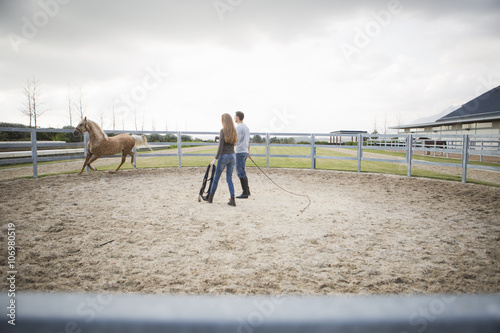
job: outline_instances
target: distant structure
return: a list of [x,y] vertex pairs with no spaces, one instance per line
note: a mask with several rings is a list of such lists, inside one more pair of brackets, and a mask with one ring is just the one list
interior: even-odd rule
[[422,136],[429,136],[438,134],[443,135],[457,134],[461,135],[466,134],[500,134],[500,86],[499,86],[475,98],[458,108],[433,122],[396,126],[390,128],[397,129],[399,133],[411,134],[412,133]]
[[353,141],[357,142],[357,135],[360,134],[367,134],[367,131],[351,130],[340,130],[336,131],[330,132],[330,143],[337,144],[342,144],[342,137],[345,136],[351,136],[351,140],[349,141]]

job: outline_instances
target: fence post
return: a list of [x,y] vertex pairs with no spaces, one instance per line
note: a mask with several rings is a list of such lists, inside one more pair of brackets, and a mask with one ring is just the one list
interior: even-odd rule
[[316,165],[315,152],[316,154],[315,147],[315,135],[313,132],[311,135],[311,169],[315,169]]
[[136,169],[137,159],[137,149],[134,145],[134,148],[132,150],[134,154],[134,169]]
[[407,162],[408,165],[407,170],[407,176],[410,177],[411,177],[412,160],[413,150],[413,136],[411,133],[407,138],[407,148],[406,146]]
[[483,160],[483,154],[484,144],[484,140],[481,140],[480,153],[480,162],[484,161]]
[[363,136],[362,134],[358,134],[358,138],[357,153],[358,165],[357,172],[360,173],[361,171],[361,165],[363,149]]
[[463,138],[463,143],[462,162],[462,182],[464,183],[466,182],[467,170],[468,161],[469,157],[469,152],[468,154],[469,148],[469,135],[465,134]]
[[31,148],[32,158],[33,172],[33,176],[34,178],[38,178],[37,169],[37,144],[36,129],[32,129],[31,132]]
[[178,154],[178,167],[181,168],[181,164],[182,148],[182,142],[181,133],[179,130],[177,133],[177,142],[178,148],[177,146]]
[[[89,141],[89,134],[88,132],[84,132],[84,160],[85,162],[88,153],[87,149],[87,145]],[[90,170],[88,166],[86,166],[86,172],[88,173]]]
[[266,168],[269,168],[269,164],[270,150],[270,134],[268,133],[266,133]]

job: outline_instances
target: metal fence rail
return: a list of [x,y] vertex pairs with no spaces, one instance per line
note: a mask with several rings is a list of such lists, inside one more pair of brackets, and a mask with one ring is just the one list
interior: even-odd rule
[[[462,168],[462,182],[466,182],[468,168],[495,171],[500,171],[500,167],[493,166],[475,165],[469,163],[469,158],[471,154],[479,156],[481,162],[485,156],[500,157],[500,135],[452,135],[429,137],[424,138],[411,134],[384,135],[360,134],[355,136],[348,134],[343,135],[335,134],[341,144],[325,144],[321,139],[327,138],[331,141],[331,133],[250,133],[263,137],[265,143],[253,143],[253,147],[266,147],[266,154],[252,154],[253,157],[266,157],[266,167],[269,167],[271,158],[297,158],[310,159],[311,169],[315,169],[317,160],[323,159],[336,160],[350,160],[357,161],[357,171],[361,172],[362,161],[390,163],[407,163],[407,176],[411,177],[413,164],[421,164]],[[31,142],[11,144],[0,144],[0,148],[31,147],[31,157],[7,159],[0,160],[0,165],[31,162],[33,166],[33,177],[38,177],[37,162],[42,161],[53,161],[67,159],[79,159],[85,156],[58,156],[44,157],[38,156],[38,148],[56,146],[61,147],[61,144],[37,143],[36,134],[42,132],[72,133],[71,129],[45,129],[23,128],[10,128],[0,127],[0,132],[29,132],[31,136]],[[178,156],[178,167],[182,167],[182,156],[212,156],[211,154],[195,153],[183,154],[182,147],[209,145],[216,146],[218,143],[204,143],[182,142],[182,135],[194,135],[217,136],[219,132],[148,131],[149,134],[173,134],[177,136],[177,142],[169,143],[176,146],[178,150],[174,153],[154,153],[145,155],[149,157],[157,157]],[[391,158],[367,158],[362,156],[365,149],[401,152],[405,152],[405,159]],[[414,158],[415,154],[449,157],[453,154],[461,158],[461,163],[436,162],[422,161]],[[331,156],[318,154],[318,148],[356,149],[356,157],[340,156]],[[271,154],[272,147],[297,147],[308,148],[308,154],[295,155]],[[292,144],[272,143],[274,139],[280,137],[294,137],[306,143]],[[63,145],[69,147],[82,147],[86,149],[88,137],[86,134],[84,143],[70,143]],[[137,134],[143,132],[129,131],[104,131],[108,133],[126,133]],[[355,139],[355,142],[347,141],[347,139]],[[154,147],[154,143],[149,144]]]
[[[355,297],[351,296],[321,297],[277,296],[242,297],[134,295],[112,294],[50,294],[16,293],[13,311],[9,310],[11,298],[5,293],[0,296],[0,303],[7,314],[0,323],[0,331],[7,333],[9,328],[16,332],[25,333],[48,332],[100,332],[113,333],[146,332],[150,333],[165,332],[225,332],[229,333],[274,332],[308,332],[368,332],[372,333],[401,332],[455,332],[500,332],[500,295],[482,295],[378,296]],[[15,327],[8,323],[14,318]]]

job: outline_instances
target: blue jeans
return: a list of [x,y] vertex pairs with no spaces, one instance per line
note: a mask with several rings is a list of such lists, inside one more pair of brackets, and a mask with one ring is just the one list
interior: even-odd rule
[[230,195],[233,196],[235,195],[234,190],[234,186],[232,180],[232,174],[234,169],[235,163],[235,154],[224,154],[219,157],[217,162],[215,174],[211,189],[210,190],[210,194],[214,195],[217,189],[219,180],[223,171],[227,166],[226,175],[226,180],[228,184]]
[[249,154],[247,153],[236,153],[236,169],[237,175],[239,178],[243,178],[246,177],[245,165]]

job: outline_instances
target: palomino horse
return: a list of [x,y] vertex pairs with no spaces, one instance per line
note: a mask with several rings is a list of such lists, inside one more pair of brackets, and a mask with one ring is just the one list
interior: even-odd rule
[[122,159],[121,163],[115,171],[118,171],[125,161],[128,154],[131,156],[131,162],[134,167],[134,154],[132,150],[135,145],[135,140],[130,134],[122,134],[112,137],[108,137],[103,131],[98,124],[88,119],[85,116],[74,130],[73,134],[77,135],[85,132],[89,132],[89,139],[86,159],[81,171],[77,174],[81,175],[86,166],[89,166],[93,171],[97,170],[91,166],[91,163],[98,159],[99,157],[107,155],[113,155],[122,152]]

